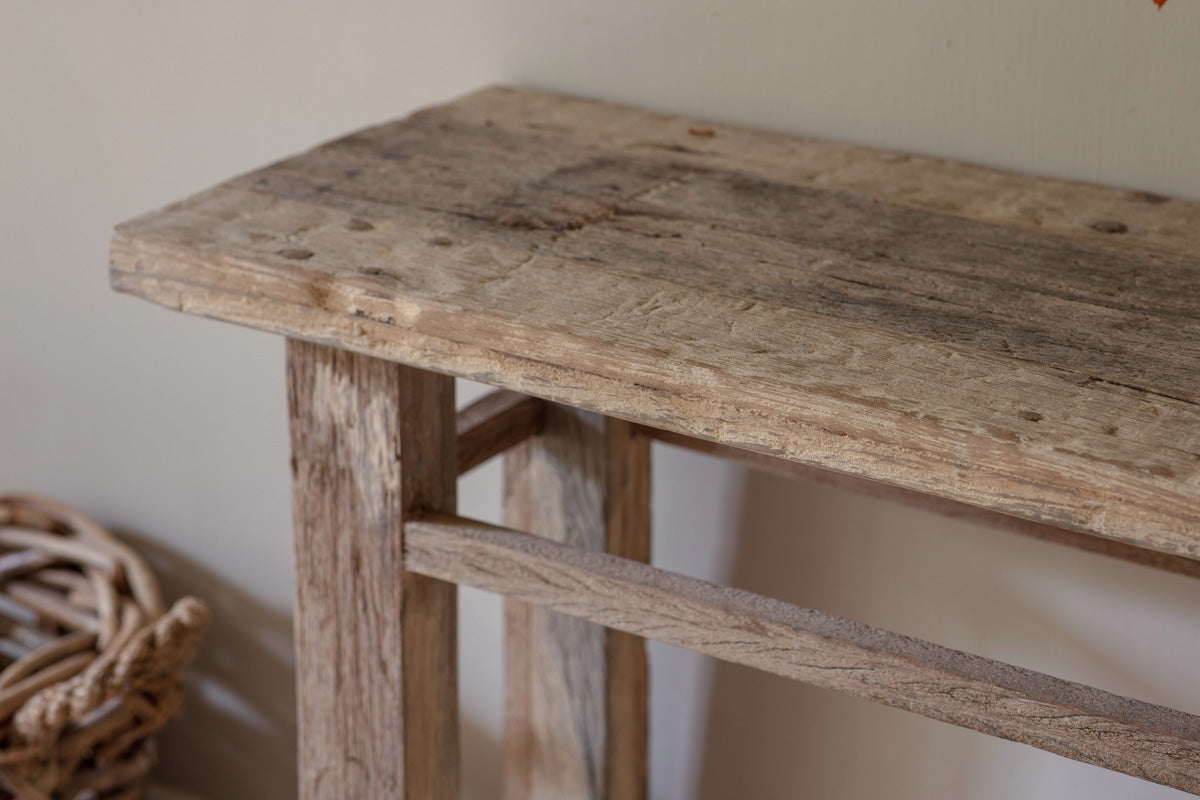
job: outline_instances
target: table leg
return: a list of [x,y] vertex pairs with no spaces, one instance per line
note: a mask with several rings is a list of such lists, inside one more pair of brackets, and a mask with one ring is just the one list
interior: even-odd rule
[[455,586],[404,571],[402,524],[418,510],[455,511],[455,475],[453,381],[448,377],[311,343],[288,340],[288,372],[296,560],[296,634],[299,707],[300,796],[306,800],[330,798],[407,798],[411,800],[457,800],[459,781]]
[[[646,796],[647,672],[644,639],[514,601],[506,601],[506,734],[506,800],[640,800]],[[547,410],[543,432],[510,452],[505,459],[505,515],[508,526],[549,538],[642,561],[649,561],[649,441],[628,423],[553,404]]]

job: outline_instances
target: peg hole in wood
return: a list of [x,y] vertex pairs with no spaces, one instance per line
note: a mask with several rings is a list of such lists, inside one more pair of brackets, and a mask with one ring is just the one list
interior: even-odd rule
[[278,251],[278,254],[288,259],[301,261],[310,259],[314,255],[313,251],[303,248],[284,248]]
[[1102,233],[1113,234],[1125,234],[1128,230],[1127,225],[1119,221],[1105,220],[1099,220],[1089,225],[1092,229]]
[[1160,205],[1167,202],[1168,198],[1164,196],[1148,192],[1137,191],[1129,193],[1128,198],[1130,201],[1145,203],[1152,205]]

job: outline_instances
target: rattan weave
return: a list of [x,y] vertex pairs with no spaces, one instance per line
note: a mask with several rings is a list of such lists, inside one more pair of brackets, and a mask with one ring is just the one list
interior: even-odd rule
[[143,796],[148,771],[155,759],[153,734],[180,708],[183,671],[209,618],[205,604],[187,597],[165,612],[156,579],[143,560],[93,520],[61,503],[31,495],[0,496],[0,797],[24,800],[130,800]]

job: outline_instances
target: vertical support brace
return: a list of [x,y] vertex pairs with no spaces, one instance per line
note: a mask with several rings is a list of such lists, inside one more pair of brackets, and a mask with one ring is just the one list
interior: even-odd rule
[[[506,602],[506,724],[507,800],[547,800],[568,797],[595,800],[645,800],[647,789],[647,665],[643,639],[512,600]],[[542,433],[510,451],[505,458],[505,522],[511,527],[573,545],[641,561],[649,561],[649,440],[628,423],[561,406],[549,405]]]
[[404,571],[402,525],[419,510],[454,511],[456,469],[452,378],[311,343],[289,339],[287,352],[296,556],[296,620],[301,798],[407,798],[411,800],[457,800],[459,780],[455,585]]

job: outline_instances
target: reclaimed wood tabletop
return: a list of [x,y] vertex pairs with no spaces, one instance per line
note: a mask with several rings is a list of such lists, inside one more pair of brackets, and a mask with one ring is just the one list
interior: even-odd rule
[[1014,174],[972,165],[686,119],[540,91],[493,88],[319,146],[119,226],[111,240],[114,287],[176,309],[476,380],[648,425],[1192,558],[1200,553],[1200,204],[1137,192]]

